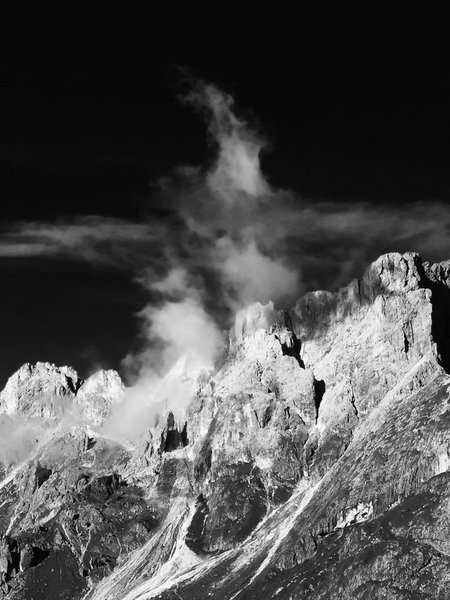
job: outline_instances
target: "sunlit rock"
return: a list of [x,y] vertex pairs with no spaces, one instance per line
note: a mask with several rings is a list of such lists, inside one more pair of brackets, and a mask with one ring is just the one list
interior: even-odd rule
[[122,400],[124,393],[125,387],[118,373],[113,370],[100,370],[85,380],[82,384],[76,395],[76,401],[84,416],[91,421],[95,425],[100,425],[109,416],[113,406]]
[[[450,264],[424,265],[416,253],[383,255],[361,277],[335,293],[320,291],[304,295],[289,311],[279,311],[271,304],[255,304],[238,314],[229,336],[229,350],[212,369],[190,369],[189,356],[180,358],[165,378],[149,378],[138,391],[137,403],[114,371],[101,371],[83,382],[72,369],[46,364],[26,365],[10,378],[0,400],[6,426],[20,419],[37,419],[48,427],[22,455],[12,455],[0,472],[0,596],[18,600],[32,597],[101,600],[156,598],[163,600],[209,598],[219,600],[274,598],[279,600],[450,597],[450,524],[448,516],[450,497]],[[127,426],[130,418],[139,421],[133,435],[119,435],[120,428],[109,427],[112,417]]]
[[10,415],[16,414],[31,417],[51,418],[61,416],[67,408],[71,406],[74,397],[81,382],[76,372],[70,367],[57,367],[51,363],[39,362],[34,365],[28,363],[23,365],[19,370],[10,377],[4,389],[0,394],[0,409]]

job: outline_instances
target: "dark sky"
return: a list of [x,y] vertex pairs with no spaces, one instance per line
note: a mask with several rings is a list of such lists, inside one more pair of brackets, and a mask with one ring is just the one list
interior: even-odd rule
[[[196,3],[165,3],[164,14],[152,7],[153,14],[138,14],[130,9],[114,15],[107,4],[91,3],[89,10],[81,12],[75,3],[61,3],[61,12],[18,10],[5,19],[4,47],[0,59],[0,192],[2,200],[2,235],[20,221],[49,221],[92,214],[136,220],[152,218],[152,184],[178,164],[201,164],[210,157],[204,125],[194,111],[176,99],[181,90],[179,66],[233,94],[248,117],[259,122],[273,149],[263,156],[263,168],[272,185],[292,188],[299,196],[344,202],[383,203],[394,208],[415,200],[448,202],[450,198],[450,105],[449,48],[447,24],[438,12],[414,12],[407,6],[401,14],[393,15],[388,3],[357,2],[331,8],[319,2],[289,2],[263,9],[260,3],[247,3],[245,11],[217,1],[207,10]],[[42,360],[71,364],[84,375],[98,365],[117,367],[125,354],[136,345],[138,326],[134,315],[145,302],[145,296],[127,270],[66,260],[27,256],[23,259],[0,257],[1,294],[0,331],[1,338],[0,385],[22,362]]]

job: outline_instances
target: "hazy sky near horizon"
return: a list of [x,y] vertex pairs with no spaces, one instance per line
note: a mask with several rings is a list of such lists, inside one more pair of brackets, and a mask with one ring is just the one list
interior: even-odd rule
[[[3,215],[0,233],[0,271],[2,279],[0,384],[24,362],[43,360],[75,366],[83,376],[101,366],[118,368],[123,358],[140,347],[143,332],[137,314],[149,303],[149,289],[141,281],[150,264],[163,273],[168,248],[203,281],[205,264],[199,264],[198,240],[221,238],[229,278],[240,281],[234,264],[254,265],[259,252],[298,274],[298,281],[289,285],[283,300],[290,303],[297,293],[318,287],[334,289],[359,273],[365,264],[383,251],[415,249],[431,260],[449,259],[450,141],[450,82],[446,74],[447,37],[438,15],[408,14],[396,22],[378,6],[323,11],[306,4],[296,17],[293,4],[281,13],[228,10],[220,21],[194,7],[182,13],[154,14],[151,19],[92,11],[88,14],[12,15],[9,30],[11,41],[0,62],[4,88],[0,101],[0,187]],[[262,213],[247,213],[248,221],[258,221],[255,246],[231,228],[232,212],[222,215],[223,221],[192,212],[193,200],[224,146],[234,152],[233,136],[221,146],[204,111],[182,100],[192,87],[184,68],[234,98],[233,113],[257,143],[264,194],[270,189],[277,201],[265,205]],[[227,324],[227,309],[214,292],[216,281],[211,274],[203,302],[220,324]],[[186,215],[209,231],[186,236]],[[264,223],[276,222],[276,231],[265,230]]]

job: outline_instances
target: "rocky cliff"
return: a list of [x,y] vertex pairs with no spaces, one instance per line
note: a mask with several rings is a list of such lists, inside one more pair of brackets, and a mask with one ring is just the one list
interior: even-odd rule
[[226,357],[211,376],[199,378],[197,394],[182,412],[166,410],[141,438],[128,443],[107,436],[103,423],[122,400],[124,388],[116,372],[103,371],[83,381],[72,369],[43,363],[22,366],[0,394],[0,415],[5,430],[24,435],[24,453],[20,456],[3,452],[0,489],[0,594],[11,599],[77,598],[104,599],[243,599],[450,598],[450,376],[450,263],[424,264],[416,253],[383,255],[358,279],[336,293],[316,292],[305,295],[289,311],[278,311],[271,305],[256,305],[237,315]]

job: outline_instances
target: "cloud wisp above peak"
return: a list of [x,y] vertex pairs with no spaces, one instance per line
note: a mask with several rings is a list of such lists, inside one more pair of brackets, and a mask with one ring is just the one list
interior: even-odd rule
[[260,154],[266,144],[257,133],[251,129],[245,121],[237,117],[233,111],[234,99],[229,95],[221,91],[215,85],[197,82],[193,91],[186,97],[192,104],[204,110],[207,118],[209,132],[217,148],[217,156],[212,168],[207,174],[206,181],[211,190],[227,203],[231,204],[235,202],[254,199],[260,199],[270,192],[269,186],[262,173],[260,163]]
[[[188,99],[206,115],[208,130],[215,143],[216,156],[207,172],[193,168],[179,169],[173,185],[167,177],[163,182],[164,194],[184,225],[177,238],[166,241],[168,262],[164,277],[158,277],[150,267],[141,281],[153,299],[142,311],[143,329],[147,344],[140,356],[127,356],[126,365],[138,366],[136,381],[128,393],[127,401],[133,415],[167,403],[179,413],[196,391],[198,377],[212,372],[217,359],[225,347],[224,330],[231,326],[236,312],[257,301],[294,299],[299,292],[299,274],[278,251],[274,236],[265,236],[266,226],[262,206],[268,204],[274,195],[261,171],[259,156],[264,143],[233,111],[233,99],[213,86],[197,81]],[[124,426],[136,433],[136,419],[114,423],[122,436]],[[155,302],[155,293],[160,295]]]

